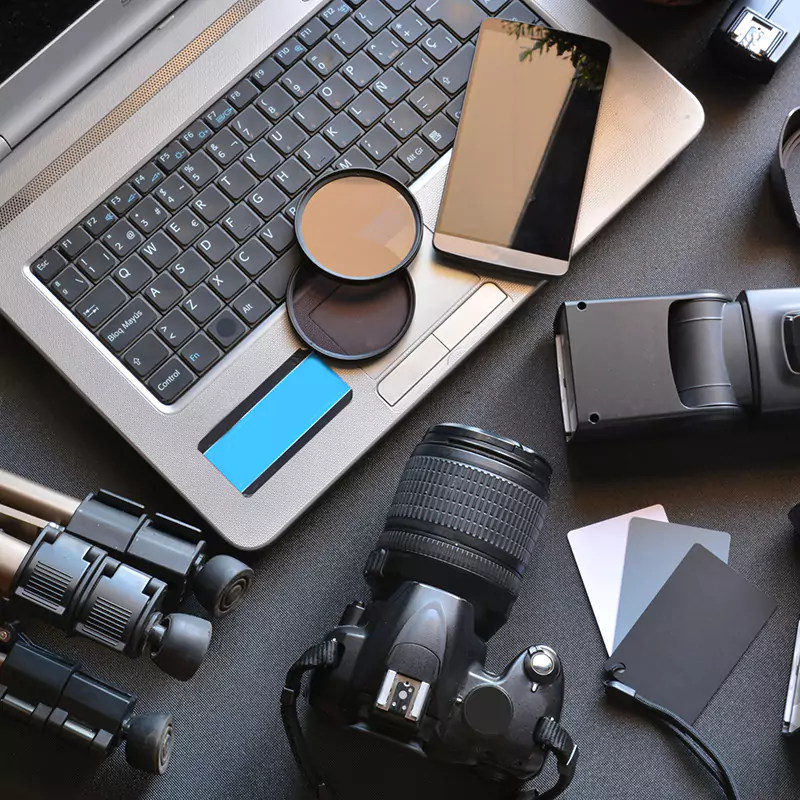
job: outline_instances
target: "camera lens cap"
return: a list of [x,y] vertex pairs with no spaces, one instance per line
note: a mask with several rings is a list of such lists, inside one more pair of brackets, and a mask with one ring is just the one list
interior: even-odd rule
[[308,188],[297,207],[295,226],[298,243],[309,261],[322,271],[343,281],[366,282],[384,278],[407,267],[416,255],[422,243],[423,223],[420,208],[414,197],[400,181],[388,175],[370,169],[346,169],[322,176]]
[[413,282],[407,270],[393,273],[383,279],[357,283],[343,281],[322,272],[309,263],[304,263],[294,272],[287,289],[286,302],[288,314],[296,332],[308,345],[321,354],[340,360],[359,360],[378,356],[395,346],[408,329],[414,314],[415,296]]

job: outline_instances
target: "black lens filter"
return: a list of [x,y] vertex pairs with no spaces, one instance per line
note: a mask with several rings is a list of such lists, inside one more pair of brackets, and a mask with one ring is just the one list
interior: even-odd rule
[[286,299],[289,316],[298,335],[311,347],[324,355],[343,360],[357,360],[375,357],[387,351],[399,342],[411,323],[415,306],[414,286],[407,269],[419,250],[422,239],[422,214],[412,194],[396,179],[373,170],[352,169],[325,175],[312,184],[298,204],[295,225],[298,242],[307,259],[296,271],[289,282]]

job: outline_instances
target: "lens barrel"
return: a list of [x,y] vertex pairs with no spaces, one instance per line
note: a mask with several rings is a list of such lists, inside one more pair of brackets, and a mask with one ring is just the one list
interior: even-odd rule
[[487,639],[504,624],[519,593],[524,573],[532,555],[547,509],[551,468],[544,458],[523,445],[476,428],[450,424],[433,426],[412,454],[404,470],[382,534],[367,561],[364,573],[376,599],[385,599],[404,582],[415,581],[431,585],[466,599],[475,607],[477,632]]

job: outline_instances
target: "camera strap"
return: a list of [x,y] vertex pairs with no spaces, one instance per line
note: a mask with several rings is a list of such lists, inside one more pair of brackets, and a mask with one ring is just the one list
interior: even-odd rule
[[300,772],[318,800],[334,800],[335,795],[318,772],[301,727],[297,711],[297,700],[300,694],[304,673],[319,668],[331,668],[337,664],[339,657],[338,641],[330,639],[311,647],[293,664],[287,675],[285,686],[281,695],[281,716],[289,744]]
[[[701,765],[718,784],[728,800],[740,800],[737,787],[728,769],[722,760],[694,729],[671,711],[639,695],[634,689],[618,680],[612,679],[605,682],[607,695],[612,699],[638,711],[650,717],[672,733],[697,759]],[[609,671],[613,674],[613,669]]]
[[548,790],[542,791],[535,789],[519,792],[515,800],[552,800],[564,792],[571,783],[575,773],[578,757],[578,749],[568,732],[555,720],[549,717],[540,719],[534,732],[534,741],[548,753],[552,753],[556,759],[559,777],[555,785]]

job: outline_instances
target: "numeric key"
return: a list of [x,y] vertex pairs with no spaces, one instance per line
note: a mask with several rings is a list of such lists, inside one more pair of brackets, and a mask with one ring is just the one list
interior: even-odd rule
[[282,76],[280,80],[281,84],[296,98],[301,99],[306,96],[321,83],[320,79],[305,63],[298,63]]
[[105,277],[114,267],[118,262],[99,242],[95,242],[77,259],[76,263],[84,274],[96,282]]
[[229,130],[222,130],[206,145],[206,150],[221,165],[226,166],[244,152],[245,148],[241,141]]
[[268,128],[269,124],[261,113],[254,107],[249,107],[240,113],[231,124],[231,129],[235,134],[248,143],[252,143],[262,135]]
[[218,175],[220,171],[219,167],[203,152],[198,152],[187,162],[181,166],[180,171],[183,176],[197,189],[202,188]]
[[267,89],[259,98],[257,102],[260,108],[273,122],[277,121],[296,104],[292,97],[280,86],[276,84]]
[[167,211],[151,196],[147,196],[129,213],[128,218],[144,233],[148,233],[156,229],[163,222],[168,218]]
[[189,186],[187,181],[179,174],[173,174],[157,188],[152,196],[155,197],[172,212],[176,211],[194,196],[194,192]]
[[326,77],[336,70],[345,61],[345,57],[328,41],[322,41],[306,56],[306,62],[322,76]]
[[106,245],[117,258],[123,258],[128,255],[141,244],[144,238],[125,218],[116,223],[103,237],[103,241]]

